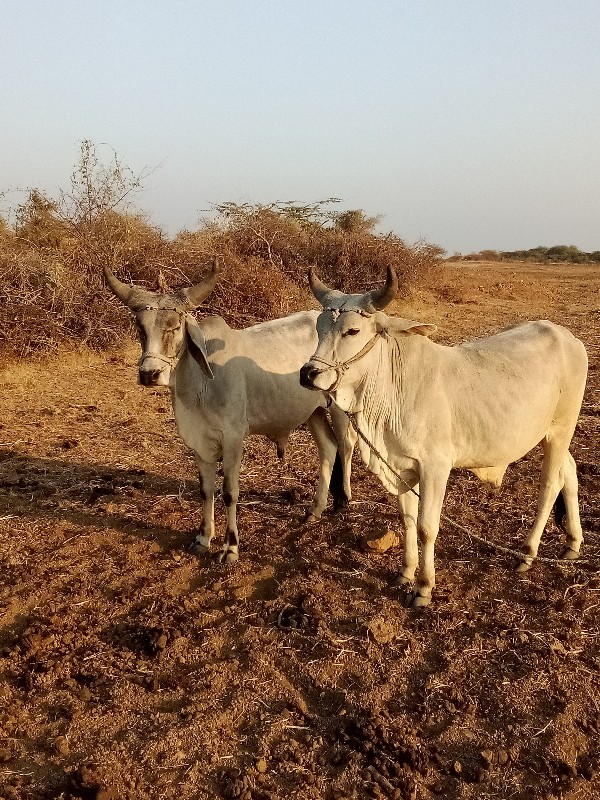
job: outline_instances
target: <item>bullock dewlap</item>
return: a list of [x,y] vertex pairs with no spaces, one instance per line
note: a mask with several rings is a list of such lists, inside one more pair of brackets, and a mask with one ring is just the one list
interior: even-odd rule
[[278,452],[282,458],[290,432],[306,422],[317,446],[320,461],[318,485],[307,520],[319,519],[326,506],[329,486],[334,497],[334,507],[347,506],[350,496],[351,437],[346,437],[348,421],[339,409],[332,414],[333,429],[327,417],[325,398],[300,386],[297,372],[317,346],[316,324],[317,312],[300,313],[240,330],[232,330],[221,317],[210,317],[198,322],[191,314],[211,292],[217,280],[219,269],[215,260],[212,271],[202,283],[170,294],[156,293],[123,283],[105,266],[105,276],[111,290],[134,314],[142,349],[139,365],[139,382],[145,386],[170,386],[177,429],[183,440],[194,452],[200,475],[200,491],[203,502],[202,524],[196,540],[198,552],[208,552],[214,532],[214,502],[217,461],[223,461],[223,498],[227,512],[227,528],[220,560],[230,563],[237,561],[239,540],[236,514],[239,491],[239,477],[244,439],[251,434],[263,434],[276,443]]
[[576,466],[569,449],[582,402],[587,373],[587,357],[584,345],[565,328],[547,321],[528,322],[483,338],[448,348],[428,339],[436,327],[383,314],[398,289],[394,270],[389,268],[385,287],[368,293],[348,295],[326,287],[311,270],[309,278],[312,291],[323,307],[317,323],[319,346],[300,372],[303,385],[324,392],[344,411],[353,413],[358,427],[374,448],[360,441],[360,452],[367,465],[397,497],[406,535],[399,584],[416,584],[408,599],[415,607],[429,604],[435,583],[434,549],[447,482],[451,468],[468,468],[480,478],[499,486],[508,465],[519,459],[539,443],[544,448],[537,512],[518,570],[530,569],[553,504],[567,540],[562,558],[576,559],[583,539],[579,515]]

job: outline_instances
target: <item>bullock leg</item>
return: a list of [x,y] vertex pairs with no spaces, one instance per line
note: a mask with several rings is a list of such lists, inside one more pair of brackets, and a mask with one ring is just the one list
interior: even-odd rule
[[224,443],[223,454],[223,469],[224,473],[223,488],[223,500],[226,508],[227,524],[224,543],[222,551],[218,558],[221,563],[233,564],[239,559],[239,536],[237,524],[237,505],[239,497],[239,477],[243,448],[243,439],[235,442],[229,442],[229,446]]
[[550,434],[542,441],[543,457],[538,498],[538,508],[532,529],[526,541],[523,551],[523,558],[517,568],[517,572],[524,572],[530,569],[537,554],[541,538],[553,506],[566,480],[570,486],[567,492],[572,513],[572,504],[573,488],[572,473],[567,466],[568,479],[563,466],[566,459],[570,437],[563,443],[561,434],[557,432],[554,436]]
[[214,534],[214,501],[216,470],[216,464],[202,460],[197,454],[196,461],[199,471],[200,496],[203,502],[202,517],[202,521],[200,531],[195,538],[195,549],[197,553],[202,554],[208,552],[210,548],[210,544]]
[[440,464],[421,470],[419,510],[417,520],[417,534],[421,550],[421,556],[415,589],[411,594],[410,605],[415,608],[427,606],[431,601],[432,591],[435,585],[435,574],[434,557],[435,543],[439,530],[441,512],[448,478],[450,473],[450,468],[444,469]]
[[328,489],[338,448],[337,440],[327,418],[325,409],[318,407],[307,421],[307,426],[314,439],[317,446],[319,457],[319,476],[317,488],[313,501],[304,521],[311,522],[318,520],[325,509],[327,502]]
[[[395,581],[396,587],[413,583],[419,559],[417,533],[417,523],[419,500],[418,495],[405,489],[405,487],[399,487],[402,493],[398,493],[398,507],[404,530],[404,544],[402,562],[402,568]],[[413,487],[418,494],[418,483]]]
[[575,462],[570,452],[567,452],[561,470],[561,477],[563,481],[563,487],[561,492],[564,503],[564,514],[556,514],[556,522],[565,532],[567,545],[560,558],[568,560],[573,560],[577,558],[583,541],[583,535],[579,513],[577,472]]
[[341,485],[333,486],[333,475],[331,490],[334,500],[334,510],[348,507],[351,497],[351,471],[353,451],[358,436],[350,424],[346,414],[333,404],[330,410],[332,426],[338,443],[338,455],[341,462]]

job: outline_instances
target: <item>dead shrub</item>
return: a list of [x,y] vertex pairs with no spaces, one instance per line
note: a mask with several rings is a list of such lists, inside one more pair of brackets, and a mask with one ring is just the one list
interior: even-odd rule
[[303,206],[292,203],[275,203],[268,206],[227,203],[216,207],[216,218],[202,222],[196,231],[183,231],[171,240],[125,202],[131,192],[139,188],[140,180],[120,165],[116,155],[107,168],[101,165],[90,142],[83,142],[80,162],[71,179],[71,190],[54,202],[35,189],[17,211],[14,231],[4,220],[0,226],[0,349],[4,356],[19,357],[65,343],[84,343],[94,348],[104,348],[116,342],[130,326],[129,315],[105,287],[101,269],[105,263],[123,280],[136,282],[150,289],[174,288],[200,281],[216,256],[222,261],[222,278],[207,303],[207,310],[221,315],[233,326],[243,326],[317,305],[308,291],[307,271],[314,264],[322,280],[346,292],[362,292],[383,280],[388,264],[395,267],[405,294],[425,279],[440,255],[440,249],[423,244],[411,248],[393,234],[377,235],[370,231],[377,218],[369,218],[358,210],[342,216],[328,210],[329,200]]

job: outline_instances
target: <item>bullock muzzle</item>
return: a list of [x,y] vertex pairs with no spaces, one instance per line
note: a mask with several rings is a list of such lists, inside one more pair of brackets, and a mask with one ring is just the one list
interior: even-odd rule
[[161,385],[161,377],[164,370],[162,369],[149,369],[140,367],[138,372],[139,382],[142,386],[149,387]]
[[[300,384],[306,388],[320,390],[329,393],[334,392],[339,385],[342,378],[350,366],[359,361],[370,352],[378,341],[387,336],[386,331],[380,330],[352,357],[342,362],[336,361],[331,363],[319,357],[315,354],[311,358],[300,370]],[[333,383],[328,387],[318,387],[314,384],[318,376],[329,371],[333,372],[335,376]],[[322,367],[316,366],[315,362],[324,366]]]
[[170,375],[174,359],[168,359],[156,353],[144,353],[138,363],[138,373],[139,383],[143,386],[147,387],[160,386],[168,386],[170,382]]
[[309,362],[302,366],[300,373],[300,384],[305,388],[315,390],[314,381],[320,372],[320,370]]

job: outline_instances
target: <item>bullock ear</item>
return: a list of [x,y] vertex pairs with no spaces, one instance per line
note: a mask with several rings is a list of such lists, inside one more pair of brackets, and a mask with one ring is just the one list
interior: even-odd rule
[[194,359],[199,365],[203,371],[211,380],[215,378],[208,360],[205,339],[199,326],[192,318],[188,316],[185,322],[185,327],[186,343],[190,353]]
[[413,335],[420,335],[428,337],[437,330],[437,326],[432,324],[422,323],[400,318],[387,317],[384,324],[378,323],[378,327],[392,334],[399,333]]
[[415,334],[427,337],[431,336],[433,333],[437,331],[437,327],[435,324],[421,323],[413,323],[406,333]]

